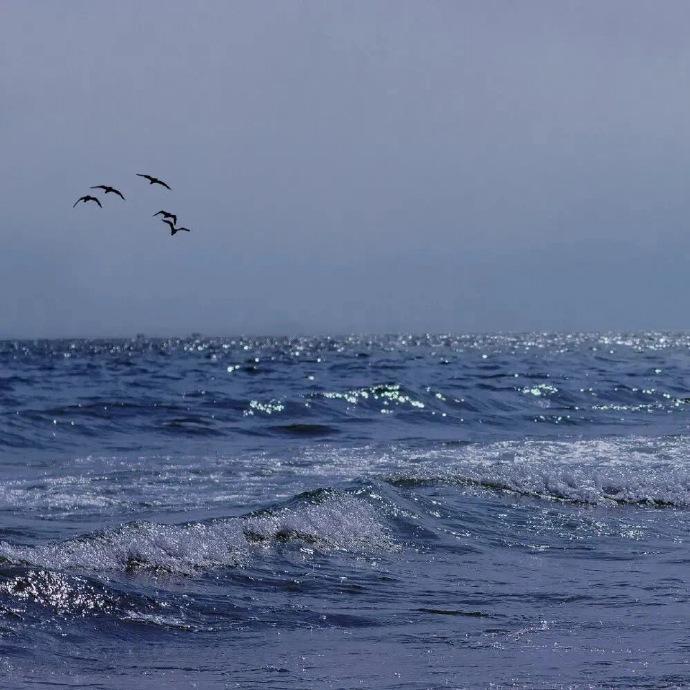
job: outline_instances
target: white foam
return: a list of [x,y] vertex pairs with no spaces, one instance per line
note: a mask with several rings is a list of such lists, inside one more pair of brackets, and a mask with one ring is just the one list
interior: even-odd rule
[[690,507],[690,464],[686,461],[690,454],[690,439],[686,437],[652,439],[635,438],[562,441],[526,441],[471,445],[452,453],[443,450],[429,451],[417,459],[421,466],[410,476],[425,480],[435,479],[547,498],[610,505],[625,503]]
[[0,556],[14,562],[55,569],[120,570],[141,567],[160,569],[175,573],[189,573],[221,566],[239,566],[248,563],[260,550],[275,547],[278,542],[291,540],[308,545],[308,549],[328,552],[339,551],[358,553],[392,548],[393,544],[373,507],[363,499],[346,494],[331,495],[319,504],[303,504],[294,508],[284,508],[272,514],[175,525],[148,523],[128,524],[119,529],[52,544],[29,547],[0,542]]
[[24,574],[7,579],[0,584],[0,592],[8,594],[20,601],[33,601],[52,608],[61,613],[70,612],[78,612],[83,613],[97,611],[106,611],[113,607],[109,598],[89,585],[81,578],[69,578],[62,574],[41,570],[32,570]]

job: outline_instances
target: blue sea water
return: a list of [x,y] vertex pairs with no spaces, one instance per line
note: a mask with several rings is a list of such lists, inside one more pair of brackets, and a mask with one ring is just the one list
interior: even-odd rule
[[688,588],[690,508],[690,335],[668,333],[282,338],[206,338],[0,342],[0,687],[205,688],[677,687],[690,685],[690,598]]

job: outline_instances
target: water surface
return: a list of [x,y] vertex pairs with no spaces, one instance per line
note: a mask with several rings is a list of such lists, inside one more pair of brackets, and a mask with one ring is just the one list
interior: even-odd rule
[[219,687],[315,688],[556,687],[656,687],[688,685],[690,477],[689,465],[690,337],[684,334],[616,334],[335,337],[327,338],[211,338],[0,342],[0,671],[8,688],[56,686],[114,688]]

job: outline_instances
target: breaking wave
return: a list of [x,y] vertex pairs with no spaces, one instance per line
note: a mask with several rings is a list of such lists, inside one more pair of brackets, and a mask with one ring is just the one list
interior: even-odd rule
[[466,487],[507,492],[544,499],[601,505],[630,504],[654,507],[690,507],[690,439],[685,436],[659,439],[631,438],[550,442],[542,441],[502,442],[484,445],[468,444],[456,456],[442,450],[429,451],[416,458],[419,470],[394,474],[390,479],[391,483],[400,485],[417,483],[444,482]]
[[21,546],[0,542],[0,558],[13,565],[34,566],[56,570],[119,571],[151,570],[179,574],[191,574],[223,566],[245,566],[264,550],[291,543],[308,552],[323,552],[370,553],[394,548],[394,543],[373,507],[362,498],[343,493],[317,492],[291,506],[248,516],[176,525],[149,523],[130,523],[119,528],[47,545]]

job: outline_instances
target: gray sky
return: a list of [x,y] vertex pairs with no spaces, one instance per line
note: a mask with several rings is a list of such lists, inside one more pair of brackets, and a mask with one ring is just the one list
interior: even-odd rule
[[[508,2],[356,1],[68,1],[0,0],[0,337],[147,334],[432,331],[690,328],[690,3],[667,1]],[[127,203],[110,194],[101,209],[71,203],[101,182],[123,189]],[[175,211],[194,232],[171,237],[152,213],[164,207]],[[172,192],[148,186],[135,172],[158,174],[173,186]]]

